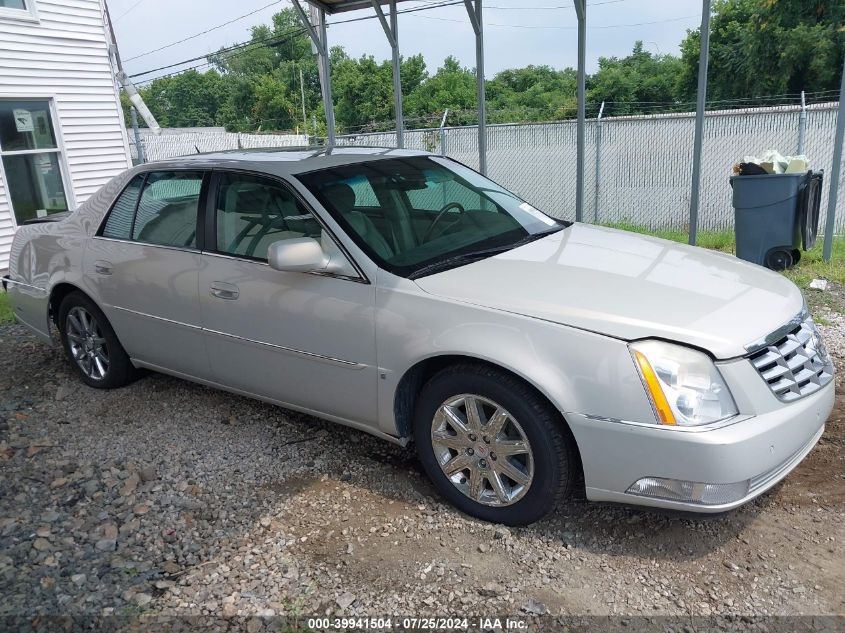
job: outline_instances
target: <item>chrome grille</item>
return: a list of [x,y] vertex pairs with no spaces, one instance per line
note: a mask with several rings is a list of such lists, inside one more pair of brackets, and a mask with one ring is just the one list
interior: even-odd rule
[[[764,345],[749,355],[749,359],[776,396],[784,402],[791,402],[818,391],[833,379],[833,366],[820,335],[811,317],[807,316],[799,322],[793,322],[793,326],[775,340]],[[776,337],[770,337],[770,341]]]

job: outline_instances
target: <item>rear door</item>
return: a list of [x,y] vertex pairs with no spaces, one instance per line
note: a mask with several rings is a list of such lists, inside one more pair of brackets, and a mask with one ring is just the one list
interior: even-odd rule
[[198,278],[202,260],[200,252],[202,233],[198,211],[207,191],[210,174],[200,170],[169,170],[140,174],[131,181],[118,198],[96,236],[90,242],[85,254],[85,273],[96,290],[100,304],[126,350],[132,358],[159,368],[193,377],[208,378],[209,372],[202,333],[198,292]]

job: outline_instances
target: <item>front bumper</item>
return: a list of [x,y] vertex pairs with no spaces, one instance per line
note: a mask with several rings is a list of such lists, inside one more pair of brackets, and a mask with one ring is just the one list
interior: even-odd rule
[[[588,499],[709,513],[723,512],[747,503],[779,482],[810,452],[823,433],[824,424],[833,408],[835,386],[832,382],[813,395],[755,416],[742,416],[728,425],[708,430],[680,429],[614,421],[569,413],[565,416],[577,441],[583,464]],[[628,493],[633,484],[644,477],[722,485],[749,482],[742,496],[724,503],[699,503]]]

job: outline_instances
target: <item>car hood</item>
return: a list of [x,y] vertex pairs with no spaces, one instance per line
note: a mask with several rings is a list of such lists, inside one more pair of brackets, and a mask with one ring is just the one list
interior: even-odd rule
[[783,276],[725,254],[655,238],[602,227],[574,224],[566,229],[526,245],[487,259],[415,280],[424,291],[437,296],[554,322],[627,340],[656,337],[673,340],[706,349],[717,358],[730,358],[746,354],[745,346],[778,329],[803,308],[803,298],[797,287]]

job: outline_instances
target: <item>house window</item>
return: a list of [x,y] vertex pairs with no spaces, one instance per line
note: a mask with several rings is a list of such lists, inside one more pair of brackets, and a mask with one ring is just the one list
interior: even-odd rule
[[50,102],[46,100],[0,100],[0,158],[14,215],[18,224],[34,218],[44,217],[50,214],[69,210],[62,170],[62,155],[58,145],[52,119]]
[[0,0],[0,18],[8,18],[30,20],[37,21],[37,16],[35,0]]

